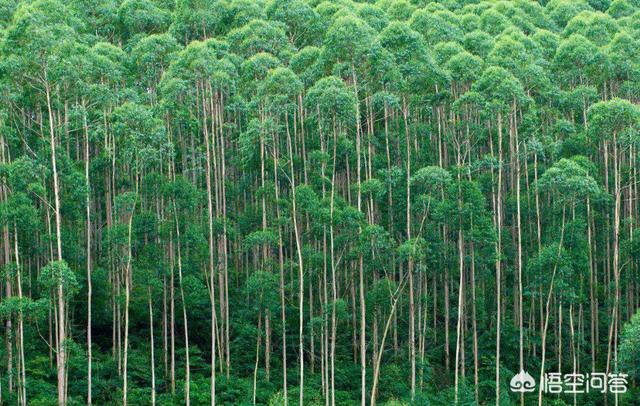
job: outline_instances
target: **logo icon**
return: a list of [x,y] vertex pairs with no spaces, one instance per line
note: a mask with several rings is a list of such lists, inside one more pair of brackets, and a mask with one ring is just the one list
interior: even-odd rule
[[518,374],[513,377],[510,382],[510,387],[511,391],[520,393],[533,392],[535,389],[536,384],[534,378],[524,370],[521,370]]

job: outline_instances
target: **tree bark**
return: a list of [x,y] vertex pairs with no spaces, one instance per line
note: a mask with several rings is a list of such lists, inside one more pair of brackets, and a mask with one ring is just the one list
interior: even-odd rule
[[[62,247],[60,203],[60,192],[56,153],[56,148],[54,122],[50,86],[45,72],[45,89],[47,108],[49,119],[49,127],[54,190],[54,204],[56,236],[57,252],[57,257],[58,261],[63,262]],[[66,338],[65,313],[65,302],[63,280],[58,281],[57,291],[58,321],[57,326],[58,330],[57,334],[58,338],[57,363],[57,386],[58,402],[59,406],[64,406],[66,403],[66,387],[65,383],[66,367],[66,353],[65,344]]]

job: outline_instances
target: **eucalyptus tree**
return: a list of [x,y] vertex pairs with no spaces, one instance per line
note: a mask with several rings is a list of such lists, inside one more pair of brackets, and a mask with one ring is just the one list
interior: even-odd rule
[[[73,26],[80,24],[70,16],[67,10],[61,3],[51,0],[42,0],[31,4],[22,5],[15,13],[14,24],[8,29],[3,42],[3,51],[12,66],[11,77],[24,86],[23,91],[32,92],[45,99],[45,106],[48,116],[48,138],[50,150],[54,198],[54,212],[56,236],[56,263],[64,267],[61,229],[62,225],[60,193],[60,179],[58,171],[58,159],[56,149],[56,135],[62,124],[55,117],[54,96],[59,102],[65,95],[57,93],[58,85],[65,81],[65,75],[69,67],[65,65],[65,58],[78,52],[78,39]],[[66,404],[66,339],[67,335],[66,326],[65,296],[62,278],[61,274],[57,289],[57,339],[58,347],[56,352],[58,404]]]
[[[467,176],[471,181],[472,146],[476,141],[473,136],[478,108],[481,103],[481,96],[475,92],[470,91],[472,82],[478,78],[483,63],[481,59],[465,51],[461,51],[450,57],[444,66],[450,78],[451,95],[453,99],[452,111],[455,115],[453,133],[450,137],[454,145],[456,152],[458,191],[456,198],[460,211],[463,211],[464,201],[463,197],[462,182],[464,167],[467,166]],[[458,229],[458,262],[460,277],[458,305],[458,312],[456,356],[455,378],[456,384],[455,395],[456,399],[458,395],[458,371],[461,366],[463,377],[465,368],[464,339],[464,331],[461,331],[461,323],[464,316],[463,312],[464,292],[464,271],[465,265],[464,242],[466,234],[474,231],[472,226],[465,229],[462,225],[466,220],[459,219],[458,224],[452,223],[453,229]],[[475,300],[472,300],[472,308],[474,371],[474,382],[478,381],[478,361],[477,332]],[[471,295],[475,298],[475,263],[474,259],[475,249],[472,238],[466,237],[470,241],[471,269]],[[477,401],[478,397],[477,384],[475,394]],[[473,218],[471,214],[469,219],[473,224]],[[468,159],[469,163],[464,162]]]
[[411,18],[410,23],[412,29],[422,34],[427,44],[431,46],[448,41],[461,42],[464,33],[460,26],[450,19],[446,18],[447,16],[444,11],[438,12],[433,12],[426,9],[420,9],[415,12]]
[[493,48],[494,42],[494,38],[486,32],[479,30],[475,30],[466,34],[463,38],[462,42],[466,50],[477,56],[481,58],[485,58]]
[[[298,271],[299,319],[299,403],[304,405],[304,269],[301,232],[298,222],[298,214],[296,202],[297,187],[294,163],[293,145],[289,120],[289,116],[295,109],[296,100],[301,90],[302,84],[293,71],[287,68],[277,68],[270,70],[258,91],[259,97],[264,99],[263,105],[276,121],[277,130],[274,135],[274,149],[280,143],[278,133],[283,125],[286,138],[286,147],[289,172],[285,175],[289,180],[291,196],[291,217],[293,224]],[[273,170],[285,170],[277,167]],[[296,124],[294,120],[294,128]]]
[[[516,209],[515,229],[517,250],[516,263],[518,287],[518,300],[514,310],[514,318],[518,320],[519,330],[519,369],[524,371],[524,354],[523,289],[522,277],[523,259],[521,193],[520,139],[518,133],[518,113],[526,102],[523,87],[527,89],[528,96],[532,91],[532,86],[529,81],[540,74],[537,68],[537,46],[528,39],[516,41],[512,38],[518,36],[519,32],[515,32],[512,36],[502,36],[495,44],[493,49],[487,58],[489,64],[506,68],[519,82],[512,91],[509,118],[509,146],[512,157],[515,162],[515,168],[509,172],[512,188],[515,189]],[[524,395],[520,394],[521,404],[524,405]],[[517,64],[508,61],[518,60]],[[532,48],[527,50],[527,45]]]
[[[215,385],[216,353],[220,352],[226,362],[227,374],[230,366],[229,337],[228,282],[228,263],[227,244],[225,171],[224,109],[226,97],[234,89],[235,67],[228,57],[226,43],[211,39],[204,42],[194,41],[179,53],[162,80],[163,106],[166,112],[165,116],[169,126],[180,132],[181,127],[187,124],[182,122],[193,117],[198,123],[205,144],[206,164],[205,176],[207,193],[208,233],[209,253],[208,272],[211,306],[211,403],[215,403]],[[223,351],[216,348],[219,322],[224,332]],[[215,282],[216,273],[219,281],[218,285],[220,312],[219,320],[215,302],[216,297]],[[216,239],[214,225],[222,221],[223,231],[221,238]],[[182,109],[187,108],[183,111],[176,110],[175,107]]]
[[[561,159],[550,168],[546,170],[540,178],[536,186],[541,192],[555,194],[554,202],[561,211],[561,221],[558,240],[550,250],[544,250],[538,255],[555,255],[551,261],[552,269],[548,292],[546,296],[544,321],[541,338],[541,348],[542,356],[541,360],[540,379],[544,376],[546,357],[546,341],[547,331],[550,315],[549,307],[554,290],[556,275],[565,251],[563,247],[564,243],[567,218],[567,209],[574,210],[577,205],[586,203],[586,198],[594,197],[603,192],[597,183],[578,159]],[[542,387],[538,391],[538,404],[542,406]]]
[[576,1],[558,0],[553,0],[546,5],[550,18],[554,21],[559,28],[564,28],[571,19],[583,11],[589,11],[594,10],[587,0]]
[[[500,403],[500,345],[501,335],[500,331],[501,321],[501,303],[502,267],[502,254],[503,201],[502,199],[504,158],[503,153],[503,137],[504,115],[508,115],[509,131],[510,135],[515,128],[514,121],[511,117],[517,113],[516,106],[524,101],[526,97],[519,81],[511,74],[502,67],[489,67],[483,71],[482,75],[474,85],[473,90],[483,95],[485,102],[485,107],[494,118],[498,134],[497,144],[498,152],[498,172],[495,186],[492,184],[492,202],[495,214],[494,223],[497,231],[496,248],[496,305],[497,309],[496,322],[496,404]],[[522,334],[522,327],[520,333],[520,364],[523,365]],[[521,277],[521,252],[518,256],[519,281]],[[521,181],[518,176],[517,185]]]
[[125,41],[133,40],[136,36],[161,33],[167,29],[171,20],[171,15],[169,11],[160,7],[150,0],[125,0],[118,6],[117,13],[120,34]]
[[[340,78],[330,76],[318,80],[308,91],[305,102],[317,122],[319,134],[321,138],[321,151],[328,155],[329,145],[332,145],[331,158],[329,162],[331,168],[329,208],[329,229],[331,281],[331,326],[330,363],[330,380],[331,406],[335,405],[335,368],[337,329],[336,309],[338,298],[338,290],[336,273],[338,266],[338,261],[336,257],[335,226],[334,214],[335,214],[336,175],[338,136],[351,126],[356,119],[354,106],[356,102],[353,93]],[[321,175],[325,177],[326,164],[322,164]],[[323,196],[325,187],[323,182]]]
[[559,77],[570,87],[579,86],[599,85],[603,81],[601,66],[607,62],[604,54],[589,40],[579,34],[575,34],[561,41],[557,49],[553,60],[553,64],[559,74]]
[[318,14],[307,2],[300,0],[272,0],[265,6],[265,11],[268,18],[275,21],[279,21],[285,24],[288,38],[290,42],[299,48],[310,45],[318,45],[322,36],[323,25]]
[[638,368],[640,355],[638,351],[638,339],[640,336],[638,333],[639,318],[637,312],[626,325],[622,328],[621,340],[619,348],[619,360],[625,371],[628,371],[629,375],[635,378],[640,374]]
[[190,389],[191,381],[188,316],[187,307],[184,289],[182,244],[184,240],[181,239],[181,224],[189,223],[183,219],[185,213],[191,213],[196,209],[199,196],[197,189],[183,177],[176,177],[175,172],[174,163],[171,161],[170,174],[172,183],[169,187],[169,192],[171,203],[171,210],[174,217],[172,223],[175,223],[175,233],[176,241],[174,247],[173,240],[173,230],[170,231],[169,251],[170,259],[170,266],[172,270],[177,262],[178,276],[178,280],[180,291],[180,299],[182,303],[183,328],[185,352],[185,404],[190,406],[191,398]]
[[[92,46],[89,54],[92,58],[87,77],[87,87],[82,118],[82,127],[85,134],[85,176],[87,187],[86,205],[87,209],[87,341],[87,402],[92,401],[92,341],[93,320],[92,315],[93,291],[93,262],[91,256],[91,202],[92,193],[91,182],[91,140],[93,140],[97,159],[104,164],[106,182],[106,227],[112,226],[113,215],[112,206],[112,193],[115,194],[115,140],[111,133],[109,116],[110,112],[118,102],[119,94],[119,89],[124,78],[126,56],[121,49],[109,43],[99,42]],[[96,233],[95,243],[101,247],[101,233]],[[120,313],[111,322],[114,330]],[[112,345],[115,354],[116,340],[113,334]],[[116,310],[116,304],[112,303],[112,309]]]
[[[419,220],[419,226],[414,241],[416,242],[425,240],[427,236],[434,235],[429,231],[430,225],[438,229],[442,228],[442,217],[438,215],[440,208],[446,201],[446,194],[453,180],[451,174],[445,169],[439,166],[431,165],[417,169],[413,174],[411,178],[411,187],[415,190],[414,199],[413,211],[415,211]],[[425,358],[425,342],[426,338],[421,327],[420,332],[419,346],[420,366],[420,387],[422,390],[424,384]],[[445,346],[448,346],[448,333],[446,329],[448,328],[448,293],[445,293]],[[429,241],[426,247],[437,247],[438,241]],[[437,310],[434,303],[434,322],[437,317]],[[445,347],[445,357],[448,357],[448,348]],[[448,277],[445,277],[445,286],[447,286],[447,281]],[[445,269],[445,275],[449,272]],[[424,253],[417,252],[423,255]]]
[[258,313],[258,319],[256,333],[256,358],[253,376],[253,390],[252,403],[256,405],[257,377],[258,367],[259,363],[260,343],[262,335],[261,326],[263,312],[268,310],[273,311],[277,305],[278,301],[275,291],[277,290],[276,286],[277,282],[275,277],[272,273],[263,271],[257,271],[250,276],[246,283],[245,289],[248,297],[252,298],[253,311]]
[[563,31],[563,36],[569,36],[574,34],[578,34],[582,35],[597,45],[601,46],[607,44],[613,37],[619,28],[615,20],[610,16],[601,12],[595,11],[583,11],[568,21],[566,26]]
[[380,289],[386,287],[386,293],[390,296],[391,308],[389,311],[389,315],[386,321],[382,338],[380,345],[381,350],[378,353],[378,355],[374,365],[374,374],[371,395],[371,401],[370,403],[372,406],[376,404],[377,388],[381,363],[385,341],[386,340],[390,325],[394,315],[397,304],[401,296],[400,294],[404,286],[402,283],[392,291],[393,286],[391,281],[386,278],[380,282],[378,286],[382,285]]
[[[397,83],[390,86],[396,86],[402,101],[402,114],[405,137],[406,158],[406,209],[407,213],[406,224],[406,234],[407,240],[411,240],[412,236],[411,229],[411,158],[412,154],[409,119],[409,96],[416,93],[416,90],[429,88],[430,84],[427,78],[434,76],[435,67],[422,36],[418,32],[414,31],[406,23],[393,22],[388,25],[380,35],[381,45],[392,54],[398,72]],[[411,255],[408,259],[409,310],[409,349],[411,361],[411,381],[412,399],[415,395],[415,375],[416,367],[414,295],[413,269],[414,265]]]
[[223,32],[229,18],[229,12],[227,3],[217,0],[179,0],[175,2],[175,10],[173,14],[173,20],[170,27],[170,31],[176,39],[185,45],[194,40],[205,40]]
[[80,118],[78,126],[82,128],[84,139],[83,156],[84,154],[85,202],[86,232],[86,270],[87,292],[87,403],[92,404],[92,368],[93,364],[92,349],[93,341],[92,336],[93,272],[92,243],[92,234],[93,230],[92,217],[91,158],[92,144],[91,139],[95,142],[98,137],[93,133],[98,131],[100,121],[105,117],[101,114],[109,103],[112,94],[109,84],[105,83],[105,76],[106,72],[112,75],[112,80],[121,78],[121,72],[114,66],[113,62],[103,55],[102,45],[98,44],[82,53],[83,58],[77,61],[77,67],[79,75],[76,85],[79,89],[77,96],[81,100],[75,108]]
[[[20,250],[34,245],[29,233],[34,233],[40,224],[36,201],[38,194],[42,192],[41,184],[43,179],[35,169],[41,169],[36,161],[23,157],[8,163],[9,156],[8,152],[9,140],[5,141],[3,136],[0,140],[0,157],[2,161],[2,168],[3,180],[0,209],[0,218],[3,230],[3,256],[6,275],[5,298],[0,307],[0,314],[7,323],[8,337],[7,371],[9,376],[9,391],[13,392],[12,342],[11,320],[17,320],[17,331],[15,335],[17,346],[17,373],[18,403],[25,406],[28,402],[27,393],[27,380],[25,356],[25,321],[31,314],[32,303],[29,297],[24,294],[24,265],[20,259]],[[17,292],[15,298],[10,288],[14,286]],[[11,244],[9,230],[13,232],[13,244]]]
[[154,105],[158,104],[158,87],[163,74],[167,71],[178,49],[178,45],[175,39],[171,36],[167,34],[155,34],[144,37],[136,43],[130,52],[131,58],[129,64],[132,70],[132,74],[135,78],[135,85],[139,86],[143,89],[143,93],[149,95],[149,104]]
[[[249,0],[73,0],[69,2],[0,0],[0,330],[5,336],[0,377],[0,403],[130,403],[252,403],[394,404],[403,402],[449,404],[517,402],[518,393],[507,393],[506,370],[533,369],[542,354],[542,371],[574,371],[633,372],[633,316],[638,306],[638,107],[638,1],[628,0],[476,2]],[[637,392],[631,379],[627,395],[539,395],[539,402],[628,402]]]
[[136,208],[139,204],[139,195],[141,176],[147,168],[157,163],[162,155],[167,156],[170,148],[166,138],[162,121],[156,117],[148,106],[128,102],[115,109],[113,113],[113,127],[123,165],[125,171],[123,179],[133,190],[119,195],[120,211],[120,217],[126,226],[126,247],[123,254],[124,260],[122,266],[125,296],[124,321],[123,391],[123,404],[127,405],[128,385],[129,314],[129,306],[132,280],[132,243],[133,221]]
[[612,266],[614,278],[615,294],[614,303],[611,310],[611,320],[608,335],[608,344],[606,368],[610,370],[611,357],[614,356],[614,369],[617,369],[617,345],[620,326],[620,276],[621,268],[620,257],[621,223],[623,214],[622,210],[623,188],[627,187],[623,182],[622,166],[626,155],[634,155],[634,147],[637,143],[637,136],[640,111],[637,106],[626,100],[614,99],[607,101],[599,102],[590,107],[588,112],[591,124],[590,129],[596,137],[602,137],[605,168],[605,177],[609,177],[607,156],[613,156],[613,194],[614,198],[613,217],[613,245]]
[[227,37],[231,47],[235,53],[246,58],[261,52],[270,53],[280,58],[286,58],[291,54],[293,47],[287,37],[285,24],[277,21],[267,21],[259,19],[254,19],[243,26],[230,31]]
[[[359,89],[361,85],[359,81],[364,73],[360,69],[365,61],[372,47],[379,47],[374,31],[367,23],[360,19],[352,16],[344,16],[335,20],[326,33],[324,41],[324,57],[330,63],[335,64],[334,69],[344,70],[353,87],[354,97],[354,114],[356,118],[356,184],[357,190],[356,205],[358,210],[362,210],[362,193],[361,189],[362,175],[361,151],[362,135]],[[366,311],[365,304],[363,258],[360,254],[358,261],[360,320],[360,339],[359,343],[361,376],[361,406],[366,405]]]
[[381,31],[389,22],[389,18],[385,12],[379,6],[372,4],[362,4],[356,11],[357,16],[365,21],[373,28],[377,31]]
[[[640,56],[638,53],[637,39],[635,39],[625,32],[621,32],[616,34],[606,47],[605,50],[610,66],[610,74],[612,82],[611,84],[613,88],[611,90],[612,94],[618,94],[623,97],[630,99],[632,98],[631,94],[620,91],[624,88],[624,84],[633,80],[635,66],[639,63]],[[616,89],[617,85],[621,88]]]

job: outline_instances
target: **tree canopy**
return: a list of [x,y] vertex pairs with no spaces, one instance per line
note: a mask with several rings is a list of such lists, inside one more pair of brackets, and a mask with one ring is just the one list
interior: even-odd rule
[[[633,405],[640,397],[640,260],[640,0],[67,0],[0,0],[0,335],[0,404],[39,405],[377,405],[569,405]],[[547,393],[539,379],[554,372],[627,376],[627,392]],[[523,370],[536,380],[535,393],[513,392],[510,379]]]

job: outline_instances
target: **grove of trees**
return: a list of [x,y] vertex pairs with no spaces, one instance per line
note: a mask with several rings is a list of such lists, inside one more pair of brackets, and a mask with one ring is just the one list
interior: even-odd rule
[[[0,358],[0,404],[17,405],[454,405],[638,405],[640,401],[640,97],[640,0],[0,0]],[[627,393],[547,394],[539,384],[533,393],[515,393],[508,388],[512,377],[524,369],[540,383],[545,373],[627,373]]]

